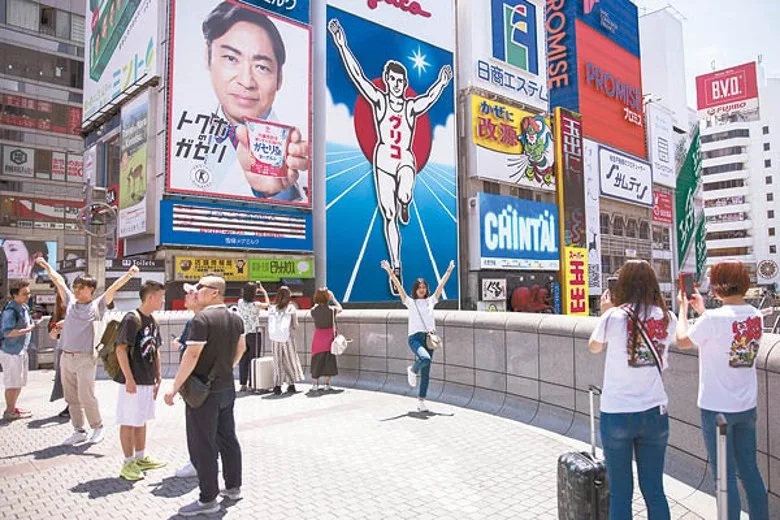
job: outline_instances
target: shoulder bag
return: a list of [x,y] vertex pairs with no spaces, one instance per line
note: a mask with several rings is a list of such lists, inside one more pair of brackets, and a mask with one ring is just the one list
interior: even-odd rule
[[[426,345],[428,349],[433,351],[444,347],[443,340],[437,333],[435,329],[435,322],[432,330],[427,331],[426,336]],[[425,321],[420,311],[418,304],[418,300],[414,298],[414,305],[417,312],[421,320],[426,327]]]
[[347,348],[348,344],[351,340],[346,339],[344,335],[338,333],[336,325],[336,309],[333,309],[333,339],[331,343],[331,353],[337,356],[341,355]]
[[211,386],[215,378],[215,368],[213,365],[209,372],[207,382],[203,381],[193,373],[190,374],[179,390],[179,392],[186,404],[191,408],[196,409],[202,406],[209,395]]
[[[641,319],[636,315],[636,322],[638,326],[638,331],[643,342],[647,345],[653,356],[656,363],[656,367],[660,376],[661,376],[664,368],[664,363],[663,359],[647,332]],[[629,318],[633,320],[636,313],[630,305],[625,305],[620,307],[628,314]]]

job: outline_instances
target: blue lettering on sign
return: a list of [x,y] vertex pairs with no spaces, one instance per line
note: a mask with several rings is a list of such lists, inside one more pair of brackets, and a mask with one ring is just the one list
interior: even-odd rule
[[479,193],[480,210],[481,246],[481,257],[509,260],[547,263],[548,266],[557,265],[559,254],[558,208],[553,204],[517,199],[519,198]]
[[616,99],[635,112],[642,113],[642,95],[640,89],[631,85],[626,84],[623,80],[614,76],[609,72],[603,70],[590,62],[586,62],[586,84],[592,86],[609,97]]

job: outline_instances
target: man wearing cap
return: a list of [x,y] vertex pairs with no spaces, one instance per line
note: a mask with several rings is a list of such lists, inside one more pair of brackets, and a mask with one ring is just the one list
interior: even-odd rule
[[173,405],[173,399],[191,374],[205,382],[212,378],[209,395],[199,408],[186,407],[186,430],[190,459],[197,470],[200,492],[199,499],[179,510],[181,516],[191,516],[216,512],[220,510],[217,498],[220,493],[218,482],[218,454],[221,454],[225,488],[221,494],[231,500],[239,500],[242,474],[241,450],[235,431],[234,406],[236,394],[233,373],[233,368],[239,361],[246,347],[242,320],[237,314],[228,310],[224,303],[225,283],[223,277],[205,276],[196,286],[196,299],[203,308],[192,320],[183,357],[171,389],[165,396],[165,403]]

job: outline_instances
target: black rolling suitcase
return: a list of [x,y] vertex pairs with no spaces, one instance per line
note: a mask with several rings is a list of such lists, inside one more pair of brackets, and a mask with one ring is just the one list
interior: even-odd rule
[[594,395],[600,395],[601,390],[592,384],[589,388],[590,410],[591,444],[591,452],[570,452],[562,454],[558,460],[557,480],[558,496],[558,520],[600,520],[608,518],[609,506],[609,492],[605,462],[596,458],[595,434]]

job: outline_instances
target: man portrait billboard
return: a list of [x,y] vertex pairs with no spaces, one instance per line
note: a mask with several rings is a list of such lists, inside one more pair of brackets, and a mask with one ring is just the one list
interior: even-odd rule
[[167,179],[167,192],[304,206],[310,206],[309,152],[311,100],[310,93],[310,28],[266,10],[231,0],[221,2],[210,0],[195,2],[174,1],[171,61],[171,92],[169,126],[169,144],[170,164]]

